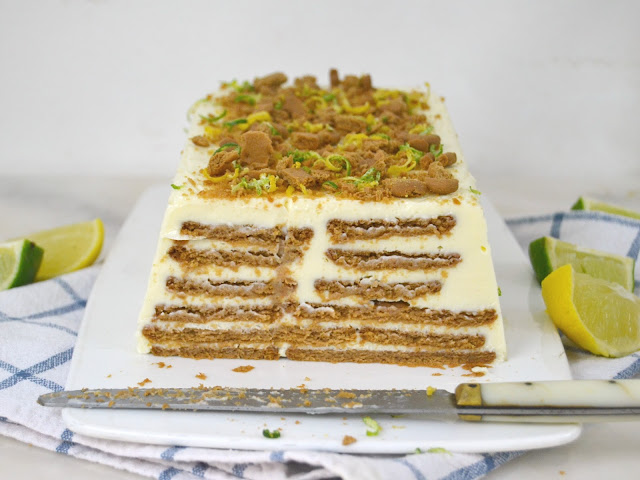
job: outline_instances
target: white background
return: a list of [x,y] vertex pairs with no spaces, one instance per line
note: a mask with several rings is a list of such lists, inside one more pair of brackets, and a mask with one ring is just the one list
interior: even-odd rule
[[182,143],[186,110],[192,101],[217,88],[221,80],[244,79],[281,69],[291,76],[312,72],[325,83],[330,66],[351,73],[370,72],[376,85],[413,86],[429,80],[436,91],[445,96],[473,173],[483,178],[539,178],[568,177],[585,184],[606,183],[615,189],[616,178],[640,178],[639,146],[640,128],[640,2],[628,1],[335,1],[203,1],[163,2],[155,1],[0,1],[0,159],[3,174],[86,175],[173,175]]

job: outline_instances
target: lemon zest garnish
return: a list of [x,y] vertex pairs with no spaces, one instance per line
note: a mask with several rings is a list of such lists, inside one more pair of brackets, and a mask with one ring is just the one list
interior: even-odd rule
[[226,173],[221,176],[215,177],[211,176],[206,168],[200,169],[200,173],[202,173],[204,177],[211,181],[215,183],[218,183],[228,179],[236,178],[238,174],[238,169],[236,169],[236,171],[233,177],[231,175],[227,174]]
[[[320,109],[324,109],[328,106],[326,101],[322,96],[318,95],[313,95],[304,101],[305,106],[313,110]],[[315,109],[314,104],[317,104]]]
[[409,131],[410,134],[416,134],[421,132],[427,129],[427,125],[423,123],[422,124],[418,124],[416,125],[411,129]]
[[308,195],[308,191],[304,185],[300,184],[299,187],[302,192],[304,195]]
[[368,138],[368,136],[364,134],[358,133],[359,134],[348,133],[344,138],[340,147],[344,147],[348,146],[352,144],[356,145],[359,149],[362,145],[362,141]]
[[204,129],[204,133],[208,140],[215,142],[219,136],[222,132],[221,128],[210,126],[212,125],[207,125]]
[[295,189],[292,185],[288,186],[285,192],[285,193],[287,197],[291,197],[293,194],[295,190]]
[[303,122],[303,126],[308,132],[312,133],[316,133],[324,129],[325,125],[321,123],[319,123],[313,124],[307,121]]
[[387,171],[388,175],[394,177],[398,176],[403,173],[409,172],[411,170],[416,166],[417,162],[411,157],[409,152],[409,157],[405,163],[401,165],[393,165],[389,167]]
[[355,107],[351,105],[346,97],[343,97],[341,104],[343,109],[347,112],[353,114],[362,114],[368,111],[370,107],[369,101],[363,105]]
[[276,177],[273,175],[269,175],[269,180],[270,184],[269,185],[269,189],[266,191],[269,193],[276,191],[277,187],[276,181]]
[[251,114],[247,117],[247,122],[242,124],[238,124],[238,128],[242,130],[247,130],[253,123],[260,122],[271,122],[272,118],[268,111],[260,111],[255,113]]

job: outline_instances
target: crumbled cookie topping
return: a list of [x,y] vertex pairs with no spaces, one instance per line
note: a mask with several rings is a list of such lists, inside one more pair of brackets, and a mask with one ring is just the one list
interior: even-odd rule
[[198,147],[219,146],[211,155],[207,168],[201,170],[206,188],[201,194],[212,197],[273,194],[293,195],[295,191],[307,195],[322,193],[366,200],[381,200],[385,198],[451,194],[458,189],[458,181],[447,169],[457,161],[455,152],[445,152],[441,140],[421,112],[428,109],[428,97],[422,93],[374,88],[369,75],[339,77],[337,70],[330,70],[330,90],[319,87],[315,77],[309,75],[294,79],[293,85],[286,86],[287,76],[277,73],[241,83],[235,81],[221,85],[223,95],[202,99],[218,106],[219,113],[200,117],[203,132],[190,140]]

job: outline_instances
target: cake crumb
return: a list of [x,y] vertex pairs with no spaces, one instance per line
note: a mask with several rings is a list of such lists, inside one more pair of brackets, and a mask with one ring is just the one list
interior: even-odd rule
[[232,370],[232,371],[240,373],[245,373],[250,371],[256,368],[251,365],[243,365],[245,366],[240,366],[233,369]]
[[564,475],[567,473],[563,470],[560,470],[559,473],[560,475]]
[[349,435],[345,435],[343,438],[342,443],[343,446],[347,446],[356,442],[357,440],[357,439]]
[[146,378],[142,381],[137,383],[139,384],[138,385],[142,387],[148,383],[149,383],[153,382],[148,378]]
[[442,374],[443,373],[435,372],[437,373],[432,373],[432,376],[441,376]]
[[299,420],[296,420],[295,423],[297,425],[301,423]]
[[305,377],[304,380],[307,381],[311,381],[311,380],[309,377]]
[[113,400],[108,403],[108,408],[112,408],[115,404],[115,400],[114,402]]
[[205,374],[201,372],[194,376],[197,378],[202,380],[206,380],[207,378],[206,374]]
[[162,362],[153,363],[156,365],[160,368],[165,368],[166,366],[166,364],[165,363],[161,361]]
[[165,410],[169,408],[169,405],[166,403],[165,402],[162,406],[162,410]]

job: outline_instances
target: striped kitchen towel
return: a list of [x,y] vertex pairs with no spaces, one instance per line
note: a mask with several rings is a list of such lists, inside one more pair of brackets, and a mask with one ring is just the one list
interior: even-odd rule
[[[0,433],[40,447],[163,480],[204,478],[213,479],[285,479],[308,480],[335,479],[476,479],[525,452],[472,454],[422,453],[403,456],[393,455],[353,455],[308,451],[242,451],[136,444],[98,439],[72,433],[62,422],[60,410],[38,406],[35,401],[40,394],[63,390],[77,334],[87,299],[99,269],[95,266],[63,277],[0,293]],[[638,258],[640,247],[640,221],[593,212],[571,212],[552,215],[511,219],[507,223],[524,249],[533,238],[549,235],[590,247]],[[632,378],[640,373],[640,355],[636,354],[619,359],[606,359],[586,354],[566,340],[567,352],[575,378]],[[640,274],[636,269],[636,294]]]

